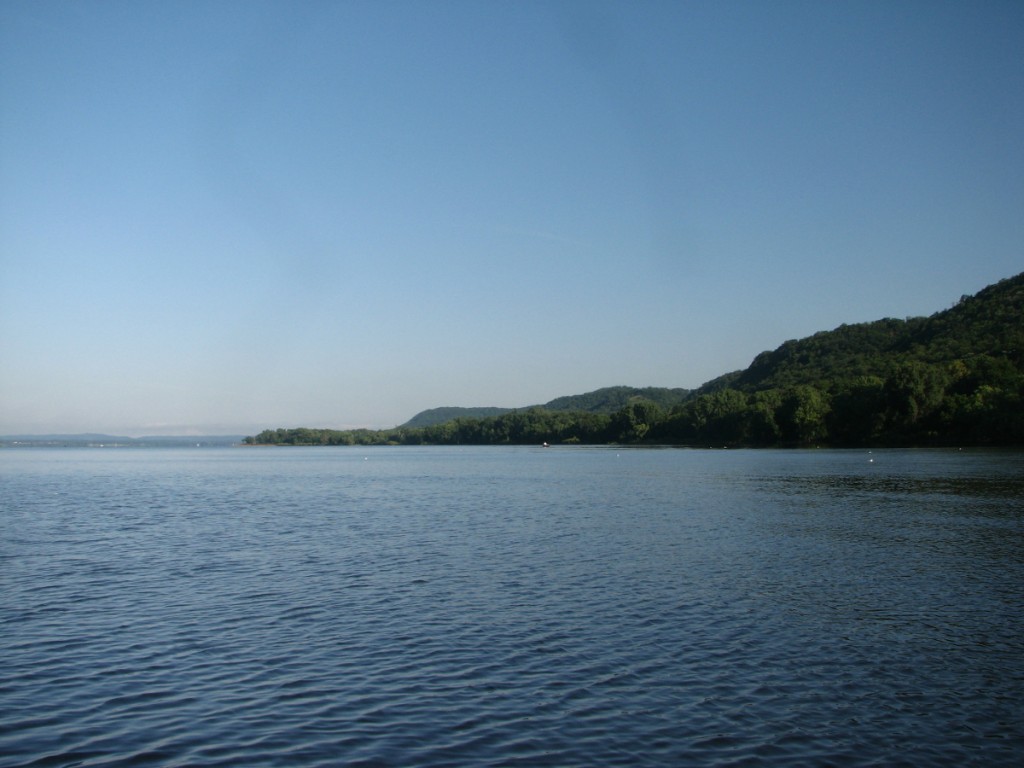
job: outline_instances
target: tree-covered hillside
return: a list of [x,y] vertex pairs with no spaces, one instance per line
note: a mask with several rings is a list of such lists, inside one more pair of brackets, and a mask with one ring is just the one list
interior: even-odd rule
[[931,365],[940,365],[985,356],[1004,358],[1020,368],[1020,351],[1024,346],[1022,315],[1024,300],[1024,274],[988,287],[974,296],[963,296],[956,306],[927,318],[889,319],[853,325],[843,325],[832,331],[821,332],[804,339],[787,341],[776,349],[758,355],[747,369],[731,376],[728,387],[748,392],[804,384],[818,385],[858,376],[887,376],[894,363],[916,360]]
[[685,401],[691,392],[687,389],[650,387],[640,388],[624,386],[614,386],[600,389],[581,395],[559,397],[541,406],[547,410],[564,411],[579,411],[591,413],[614,413],[633,403],[645,401],[654,403],[663,408],[670,408]]
[[1024,278],[1022,274],[986,288],[974,296],[963,296],[955,306],[926,318],[885,319],[869,323],[847,325],[800,340],[792,340],[757,356],[747,369],[726,375],[705,385],[661,427],[660,434],[673,439],[711,441],[732,444],[804,444],[822,442],[840,445],[959,443],[982,444],[1024,443],[1022,412],[1024,374]]
[[799,340],[792,340],[757,356],[747,369],[726,374],[691,392],[678,389],[611,387],[583,395],[559,398],[543,406],[505,412],[485,418],[461,418],[417,427],[409,425],[386,431],[270,430],[246,441],[253,443],[464,443],[471,444],[644,442],[716,446],[879,445],[1024,445],[1024,273],[961,299],[955,306],[926,318],[888,319],[840,327]]
[[652,387],[639,388],[626,386],[611,386],[583,394],[559,397],[543,405],[531,406],[526,409],[519,409],[495,407],[443,407],[430,409],[420,412],[398,429],[433,426],[457,419],[478,419],[496,417],[515,410],[543,409],[550,411],[577,411],[591,413],[613,413],[634,402],[650,401],[664,408],[670,408],[685,401],[689,394],[690,390]]

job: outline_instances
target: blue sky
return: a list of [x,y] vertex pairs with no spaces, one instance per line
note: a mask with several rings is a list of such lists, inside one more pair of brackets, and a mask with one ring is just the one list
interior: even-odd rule
[[932,313],[1024,268],[1024,2],[988,2],[240,2],[65,2],[8,0],[0,5],[0,433],[102,431],[124,434],[250,433],[276,426],[389,427],[435,405],[523,406],[611,385],[694,387],[785,341],[848,323]]

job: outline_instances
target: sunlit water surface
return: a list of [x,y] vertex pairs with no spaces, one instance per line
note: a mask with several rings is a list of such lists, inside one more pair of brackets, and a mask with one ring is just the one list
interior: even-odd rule
[[715,451],[539,448],[113,449],[0,449],[0,764],[39,766],[510,766],[797,765],[1016,766],[1024,763],[1024,454],[970,451]]

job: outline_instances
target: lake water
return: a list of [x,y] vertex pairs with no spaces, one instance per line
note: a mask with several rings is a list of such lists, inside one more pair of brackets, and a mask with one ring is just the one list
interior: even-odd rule
[[51,449],[0,449],[0,764],[7,766],[1015,766],[1024,761],[1024,453],[971,451],[717,451],[594,448]]

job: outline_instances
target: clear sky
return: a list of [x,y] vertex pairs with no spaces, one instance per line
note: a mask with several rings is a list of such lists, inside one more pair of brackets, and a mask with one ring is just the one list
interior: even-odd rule
[[759,351],[845,323],[930,314],[1024,268],[1024,7],[1021,1],[659,2],[457,2],[4,0],[0,5],[0,434],[95,431],[119,434],[251,434],[267,427],[389,427],[434,406],[525,406],[610,385],[689,387],[748,364]]

